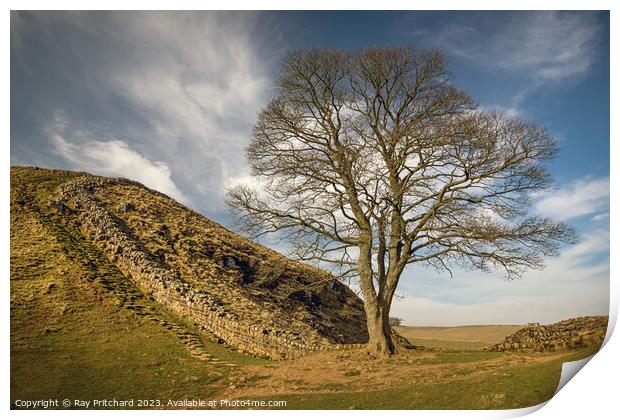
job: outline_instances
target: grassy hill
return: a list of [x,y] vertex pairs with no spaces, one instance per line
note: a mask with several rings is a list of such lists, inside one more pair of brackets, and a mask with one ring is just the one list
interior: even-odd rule
[[[43,229],[52,233],[51,239],[62,243],[66,254],[74,250],[75,244],[81,244],[116,271],[118,276],[128,279],[143,294],[162,304],[177,315],[190,319],[206,331],[229,344],[250,354],[275,358],[285,358],[330,345],[364,343],[367,338],[362,301],[344,285],[334,280],[328,274],[310,266],[292,261],[273,251],[245,239],[185,207],[166,196],[134,182],[45,169],[13,168],[12,173],[12,210],[18,227],[18,218],[36,218]],[[97,275],[108,288],[114,288],[119,282],[106,275]],[[130,304],[138,314],[149,317],[149,312],[139,305]],[[15,258],[20,257],[21,249],[14,249]]]
[[[401,333],[432,349],[405,352],[387,360],[373,359],[357,348],[315,352],[293,360],[271,361],[241,353],[141,290],[120,266],[118,255],[111,255],[77,217],[86,210],[73,208],[67,200],[66,209],[56,200],[60,188],[88,174],[64,171],[16,167],[11,169],[11,217],[10,330],[11,402],[13,409],[17,400],[50,399],[152,399],[167,408],[168,401],[187,399],[218,400],[251,399],[259,401],[285,400],[287,408],[515,408],[537,404],[551,397],[559,379],[562,362],[582,358],[596,351],[597,347],[551,353],[481,352],[479,344],[501,340],[515,326],[439,328],[402,327]],[[287,307],[294,283],[310,280],[315,270],[285,260],[274,252],[241,239],[232,246],[224,246],[221,239],[233,234],[169,199],[129,182],[96,192],[98,200],[133,232],[144,248],[161,267],[174,267],[196,288],[209,276],[195,275],[203,270],[216,272],[219,277],[211,290],[227,304],[221,290],[235,290],[237,307],[242,301],[259,307],[267,300],[267,291],[273,291],[274,322],[286,323],[284,328],[301,325],[306,314],[315,315],[314,325],[331,335],[340,328],[344,337],[356,337],[356,324],[346,324],[347,320],[359,320],[357,305],[342,290],[297,294]],[[253,271],[250,276],[238,268],[252,258],[279,263],[279,271]],[[193,229],[193,243],[177,240]],[[218,264],[229,256],[235,259],[235,264]],[[240,316],[231,303],[230,313]]]
[[226,362],[263,363],[260,359],[245,357],[205,338],[189,323],[174,316],[162,306],[147,298],[91,243],[74,227],[51,216],[47,203],[59,185],[81,175],[77,173],[16,168],[12,170],[11,203],[11,399],[43,399],[58,395],[88,398],[140,397],[146,395],[184,396],[183,384],[190,383],[201,395],[208,396],[214,392],[213,384],[221,378],[230,376],[229,365],[205,363],[202,357],[216,360],[221,355]]

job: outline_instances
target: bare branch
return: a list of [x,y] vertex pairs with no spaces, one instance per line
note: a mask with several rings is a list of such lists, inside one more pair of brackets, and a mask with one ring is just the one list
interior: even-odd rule
[[240,185],[229,189],[228,202],[243,230],[254,237],[274,232],[292,241],[295,255],[300,259],[326,265],[336,275],[357,276],[367,308],[389,308],[403,270],[408,264],[422,263],[447,272],[455,265],[481,270],[502,269],[508,277],[518,276],[523,270],[542,268],[546,256],[557,255],[562,244],[575,242],[575,233],[566,223],[528,216],[531,195],[550,186],[550,177],[545,165],[557,152],[556,142],[544,127],[497,111],[478,108],[466,93],[455,87],[440,52],[403,47],[399,48],[375,48],[362,51],[318,50],[296,50],[286,56],[275,84],[276,95],[259,115],[246,153],[254,175],[263,183],[259,192]]

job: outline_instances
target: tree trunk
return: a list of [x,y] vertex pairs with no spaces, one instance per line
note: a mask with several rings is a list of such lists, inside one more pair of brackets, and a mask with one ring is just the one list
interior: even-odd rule
[[389,324],[389,304],[385,304],[375,301],[366,303],[365,308],[367,319],[367,327],[369,336],[368,347],[369,353],[387,357],[395,353],[395,347],[391,335],[391,328]]
[[377,294],[373,283],[372,262],[371,264],[372,250],[372,237],[368,233],[362,240],[360,246],[360,257],[358,261],[358,269],[361,287],[364,300],[364,305],[367,321],[367,328],[369,337],[368,346],[368,352],[371,354],[386,357],[394,354],[395,348],[390,332],[389,319],[389,314],[393,292],[387,296],[383,293]]

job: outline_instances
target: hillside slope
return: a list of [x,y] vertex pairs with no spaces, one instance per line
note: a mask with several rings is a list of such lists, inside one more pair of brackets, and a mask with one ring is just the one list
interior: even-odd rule
[[[129,180],[97,177],[82,173],[13,166],[11,170],[11,273],[12,299],[19,278],[34,276],[47,265],[54,263],[61,276],[81,277],[70,265],[56,263],[73,251],[75,259],[96,272],[95,280],[121,300],[132,300],[118,290],[121,284],[135,288],[135,298],[157,303],[170,313],[196,325],[202,331],[237,349],[253,355],[275,359],[295,357],[311,351],[367,341],[362,302],[352,291],[320,270],[292,261],[269,249],[242,238],[164,195]],[[147,318],[151,316],[145,305],[129,302],[126,306]],[[12,309],[12,329],[18,328],[24,314]],[[23,225],[34,222],[44,232],[38,238]],[[45,244],[45,249],[54,249],[54,256],[45,256],[40,248]],[[25,304],[22,299],[11,300],[14,307]],[[85,253],[95,256],[96,261],[90,261]],[[19,244],[23,241],[30,241],[27,247]],[[97,272],[105,266],[110,272]],[[55,246],[44,241],[64,244]],[[79,287],[89,287],[86,281]]]
[[146,395],[174,398],[186,396],[185,389],[190,386],[197,395],[208,397],[223,386],[222,381],[232,378],[235,368],[229,364],[263,363],[263,361],[236,353],[212,342],[188,322],[175,316],[162,305],[147,298],[90,242],[73,225],[65,224],[50,211],[47,204],[59,185],[81,175],[71,172],[22,170],[12,169],[10,227],[10,338],[11,400],[43,400],[60,397],[84,399],[142,397]]

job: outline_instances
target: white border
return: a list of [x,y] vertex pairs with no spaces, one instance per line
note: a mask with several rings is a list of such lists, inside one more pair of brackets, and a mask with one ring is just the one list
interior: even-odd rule
[[9,0],[4,2],[10,10],[154,10],[336,10],[479,10],[610,10],[614,8],[614,0],[590,0],[586,2],[577,0],[506,0],[499,2],[495,0],[470,0],[466,2],[455,0],[414,1],[400,0],[341,0],[340,2],[332,0],[265,0],[255,1],[243,0],[211,1],[207,2],[198,0],[178,0],[174,1],[156,0],[149,1],[143,0],[91,0],[86,2],[82,0]]
[[[2,350],[5,377],[1,384],[1,389],[5,398],[5,411],[9,408],[9,271],[9,213],[8,198],[9,194],[10,102],[10,82],[8,61],[10,52],[10,9],[64,10],[68,9],[169,10],[198,10],[206,7],[216,10],[318,10],[341,9],[372,10],[593,10],[611,10],[610,24],[611,76],[611,115],[618,115],[618,86],[613,75],[618,74],[618,24],[617,7],[614,1],[594,0],[585,1],[567,0],[540,1],[528,0],[499,2],[486,0],[471,1],[441,0],[420,2],[383,0],[384,1],[361,0],[337,3],[331,0],[298,1],[294,2],[279,0],[252,2],[240,0],[229,0],[225,2],[208,2],[193,0],[160,1],[94,0],[88,2],[73,0],[58,1],[30,0],[15,1],[9,0],[2,18],[5,40],[3,46],[4,65],[1,69],[5,86],[5,97],[2,103],[2,122],[4,137],[2,158],[7,165],[2,173],[3,215],[0,225],[3,237],[1,263],[6,274],[1,289],[2,302],[6,305],[2,311],[5,341]],[[537,411],[530,418],[536,419],[609,418],[609,413],[617,412],[617,394],[615,390],[619,363],[615,356],[620,348],[617,339],[608,335],[606,345],[578,375],[579,379],[570,381],[542,410],[535,411],[546,404],[527,409],[502,411],[416,411],[356,412],[355,417],[366,418],[381,416],[396,418],[455,418],[470,419],[514,417]],[[113,417],[140,419],[169,417],[202,418],[215,416],[224,419],[257,417],[266,418],[290,418],[292,411],[268,412],[240,411],[191,411],[159,412],[149,411],[113,412],[90,411],[86,414],[93,419]],[[617,280],[618,247],[614,245],[613,239],[618,237],[615,219],[618,208],[618,198],[614,189],[617,184],[618,147],[612,140],[611,145],[611,267],[611,278],[610,327],[616,324],[619,294]],[[10,411],[10,416],[17,418],[36,418],[41,415],[50,418],[82,418],[85,414],[77,411],[62,412],[44,411]],[[300,418],[314,418],[318,416],[343,416],[340,412],[295,411],[293,415]],[[616,120],[611,118],[611,138],[617,141],[618,126]]]

